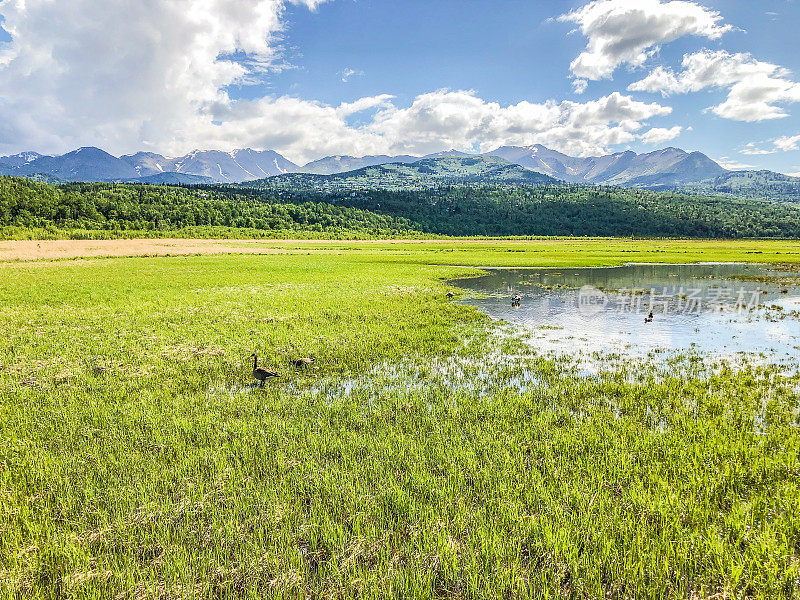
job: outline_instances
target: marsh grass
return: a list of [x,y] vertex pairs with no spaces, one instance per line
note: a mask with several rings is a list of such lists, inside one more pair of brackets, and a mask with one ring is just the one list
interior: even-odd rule
[[[610,368],[594,377],[580,376],[565,362],[537,354],[472,309],[447,301],[443,278],[464,275],[466,270],[357,256],[290,256],[169,257],[0,265],[0,591],[10,598],[427,598],[596,597],[623,598],[797,597],[800,593],[800,440],[798,433],[798,378],[771,367],[704,368],[633,379]],[[253,350],[283,377],[262,390],[248,387]],[[315,354],[315,369],[294,370],[290,359]]]

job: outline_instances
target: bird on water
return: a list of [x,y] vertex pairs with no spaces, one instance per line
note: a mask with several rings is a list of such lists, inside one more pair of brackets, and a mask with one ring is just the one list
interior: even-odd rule
[[265,381],[271,379],[279,377],[279,375],[277,372],[258,367],[258,358],[255,353],[250,356],[254,361],[252,374],[253,378],[259,381],[262,388]]

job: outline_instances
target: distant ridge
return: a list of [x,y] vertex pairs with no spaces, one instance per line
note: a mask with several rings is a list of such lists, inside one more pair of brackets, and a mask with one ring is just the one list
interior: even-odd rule
[[109,181],[130,179],[138,177],[138,173],[129,165],[101,149],[93,147],[83,147],[60,156],[41,156],[18,167],[15,172],[11,174],[25,177],[39,175],[43,175],[60,181]]
[[296,169],[296,172],[314,174],[327,175],[346,172],[370,166],[374,166],[391,163],[410,163],[419,160],[419,157],[407,155],[394,156],[382,155],[355,157],[351,156],[329,156],[309,163]]
[[15,155],[0,157],[0,167],[13,168],[21,167],[43,156],[41,154],[34,152],[23,152]]
[[329,191],[345,191],[365,189],[421,189],[451,185],[476,183],[487,184],[525,184],[534,185],[559,183],[553,178],[530,170],[497,157],[469,155],[449,156],[434,158],[425,158],[412,163],[390,163],[365,167],[343,173],[327,175],[300,173],[286,174],[252,182],[244,182],[241,186],[271,189],[309,189]]
[[174,172],[163,172],[134,179],[128,181],[132,183],[143,183],[155,185],[206,185],[215,183],[212,178],[198,175]]
[[[800,179],[768,171],[729,171],[701,152],[689,152],[672,147],[642,154],[628,151],[593,157],[574,157],[537,144],[529,146],[503,146],[485,154],[469,154],[455,149],[419,157],[408,155],[330,156],[319,159],[300,167],[275,151],[244,149],[227,152],[212,150],[196,150],[184,156],[171,158],[152,152],[142,152],[116,157],[98,148],[84,147],[60,156],[45,156],[32,151],[0,157],[0,174],[54,182],[84,181],[91,182],[133,182],[171,184],[234,184],[294,173],[324,176],[351,173],[360,169],[391,165],[410,165],[425,160],[445,158],[456,159],[499,158],[530,171],[569,183],[661,189],[742,196],[776,200],[800,201]],[[412,181],[415,186],[426,185],[421,180],[431,175],[430,185],[440,185],[443,178],[451,177],[453,181],[478,181],[483,177],[496,182],[499,173],[477,175],[471,180],[453,173],[416,171],[412,174],[392,166],[397,181]],[[509,171],[503,181],[528,181],[523,177],[511,176]]]
[[644,154],[637,154],[630,151],[595,157],[571,157],[540,145],[527,147],[505,146],[487,154],[501,157],[536,171],[573,183],[581,183],[643,187],[671,185],[678,185],[691,181],[700,181],[722,175],[728,171],[700,152],[689,153],[676,148],[668,148]]
[[229,152],[196,150],[184,156],[175,158],[167,158],[159,154],[142,152],[120,157],[123,161],[131,165],[140,176],[148,176],[166,172],[171,172],[205,177],[216,183],[234,183],[266,177],[296,170],[297,166],[275,151],[258,151],[250,149],[242,149]]
[[132,181],[174,183],[234,183],[267,177],[295,170],[298,166],[274,151],[237,150],[232,152],[210,151],[195,151],[182,157],[168,158],[156,153],[144,152],[116,157],[96,147],[84,147],[60,156],[44,156],[31,152],[0,158],[0,174],[57,181],[113,182],[118,181]]
[[698,182],[686,183],[679,188],[683,191],[709,195],[734,197],[776,201],[789,201],[800,202],[800,178],[781,174],[765,170],[759,171],[730,171],[718,177]]
[[642,187],[678,185],[689,182],[697,182],[723,175],[728,171],[700,152],[688,153],[675,147],[640,155],[630,151],[595,157],[572,157],[537,144],[532,146],[504,146],[481,155],[452,150],[437,153],[418,158],[409,156],[327,157],[299,168],[298,172],[325,174],[341,173],[367,166],[395,163],[411,163],[422,158],[492,156],[499,157],[534,171],[566,182],[577,183]]

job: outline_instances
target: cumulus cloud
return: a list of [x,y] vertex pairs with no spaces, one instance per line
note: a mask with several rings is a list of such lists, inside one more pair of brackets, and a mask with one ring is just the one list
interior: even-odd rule
[[[196,148],[234,149],[238,147],[273,148],[298,163],[328,154],[428,153],[450,148],[489,150],[504,144],[545,144],[570,153],[587,155],[606,152],[610,147],[641,140],[650,119],[668,115],[671,109],[658,103],[637,101],[619,92],[586,102],[560,101],[500,105],[463,90],[440,90],[417,96],[409,106],[398,106],[391,95],[382,94],[335,105],[289,96],[271,96],[245,100],[232,98],[227,89],[282,65],[278,40],[285,0],[106,0],[101,3],[91,0],[5,0],[0,7],[13,41],[0,49],[0,154],[28,149],[59,153],[84,145],[97,145],[117,154],[144,149],[177,156]],[[295,0],[313,10],[320,0]],[[658,136],[648,129],[647,140]]]
[[445,148],[490,150],[505,144],[517,145],[544,144],[568,153],[586,155],[606,152],[610,146],[636,141],[646,121],[654,117],[671,114],[671,108],[654,103],[640,102],[616,92],[596,100],[580,103],[571,101],[536,103],[523,101],[506,107],[479,98],[472,92],[443,90],[418,96],[409,108],[392,108],[377,113],[373,122],[366,127],[364,131],[382,136],[391,152],[427,153]]
[[640,136],[642,141],[647,144],[660,144],[677,138],[683,130],[683,126],[677,126],[670,128],[652,128]]
[[[506,144],[527,145],[541,143],[569,153],[586,155],[606,152],[610,146],[636,141],[649,119],[670,114],[671,108],[655,103],[643,103],[618,93],[583,103],[569,101],[538,103],[523,102],[507,106],[485,101],[468,90],[440,90],[417,96],[409,107],[397,107],[388,95],[365,98],[335,107],[294,98],[264,99],[227,106],[213,115],[223,126],[208,129],[208,134],[196,143],[202,147],[228,147],[234,139],[236,144],[275,149],[299,162],[331,154],[424,154],[452,148],[468,151],[476,149],[487,151]],[[363,125],[351,126],[346,119],[360,111],[374,110],[374,114]]]
[[[9,0],[0,4],[11,42],[0,46],[0,144],[11,145],[22,143],[39,148],[63,149],[89,141],[117,150],[129,150],[131,139],[177,151],[187,149],[186,143],[195,131],[206,132],[212,125],[210,115],[232,104],[225,87],[248,81],[254,74],[281,65],[277,37],[286,0],[105,0],[101,3],[94,0]],[[322,0],[293,0],[312,9]]]
[[579,95],[583,94],[588,88],[588,80],[584,79],[577,78],[572,80],[573,91]]
[[800,135],[793,136],[787,136],[781,137],[775,140],[774,144],[777,149],[781,151],[791,151],[800,150]]
[[800,102],[800,83],[792,81],[790,71],[777,65],[757,60],[747,53],[732,54],[725,51],[702,51],[685,55],[682,62],[683,71],[678,73],[668,68],[658,67],[643,79],[630,85],[627,89],[634,91],[660,92],[664,97],[678,93],[696,92],[708,88],[728,88],[728,96],[724,102],[710,108],[716,115],[733,120],[751,122],[788,117],[786,111],[777,104]]
[[581,8],[560,16],[558,20],[575,23],[588,41],[586,48],[570,65],[573,74],[577,77],[594,80],[610,77],[616,68],[622,65],[641,66],[658,49],[659,45],[689,35],[717,39],[733,27],[721,23],[721,15],[694,2],[681,0],[666,1],[656,0],[594,0]]

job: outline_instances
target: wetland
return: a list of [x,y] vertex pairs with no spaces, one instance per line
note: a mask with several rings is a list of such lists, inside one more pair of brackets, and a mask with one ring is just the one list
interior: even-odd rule
[[[601,240],[490,241],[380,243],[280,242],[281,253],[84,259],[0,262],[0,595],[11,598],[503,598],[577,597],[640,598],[796,598],[800,593],[800,461],[798,373],[789,360],[796,333],[795,248],[771,243]],[[623,290],[663,286],[760,287],[766,294],[741,316],[710,310],[695,315],[655,310],[653,323],[616,305]],[[762,261],[766,252],[779,265],[628,266],[577,271],[572,268],[660,260]],[[587,284],[609,300],[578,330],[577,296]],[[252,386],[252,353],[282,376],[261,388]],[[525,270],[482,271],[448,264],[531,266]],[[716,333],[701,349],[693,329],[699,321]],[[598,353],[593,366],[572,352],[579,345]],[[612,347],[598,331],[605,323],[622,342]],[[314,355],[313,368],[295,369],[293,360]],[[511,291],[524,297],[518,310],[510,308]],[[696,360],[700,350],[713,352],[713,361]],[[632,296],[649,303],[649,290]]]

